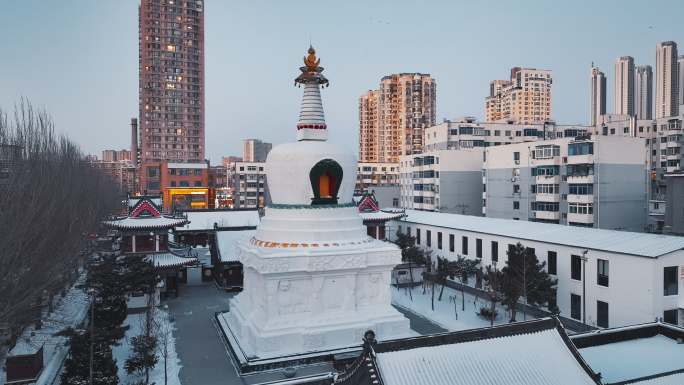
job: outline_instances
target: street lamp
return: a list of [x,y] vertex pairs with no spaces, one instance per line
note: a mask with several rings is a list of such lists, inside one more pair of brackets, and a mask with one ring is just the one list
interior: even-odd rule
[[583,276],[582,280],[583,284],[582,305],[582,321],[586,326],[586,262],[588,261],[588,257],[586,256],[588,252],[588,248],[587,250],[584,250],[582,254],[581,259],[583,263],[582,270]]

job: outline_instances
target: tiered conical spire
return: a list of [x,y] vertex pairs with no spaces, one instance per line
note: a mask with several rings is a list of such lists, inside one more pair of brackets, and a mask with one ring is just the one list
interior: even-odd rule
[[323,141],[327,140],[327,126],[325,121],[320,92],[320,88],[328,86],[328,80],[322,75],[323,67],[319,67],[320,59],[316,58],[314,47],[309,47],[308,54],[304,59],[305,66],[299,68],[303,72],[295,80],[295,84],[304,84],[304,89],[299,118],[297,125],[297,138],[299,141],[306,140],[319,140]]

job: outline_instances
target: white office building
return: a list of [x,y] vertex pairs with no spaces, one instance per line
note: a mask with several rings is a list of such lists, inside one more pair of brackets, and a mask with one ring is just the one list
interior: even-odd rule
[[482,148],[475,148],[467,150],[447,150],[431,151],[420,154],[402,156],[399,163],[400,171],[400,206],[406,208],[434,211],[451,212],[472,215],[482,215],[481,194],[482,189],[481,178],[482,156]]
[[646,225],[647,209],[648,174],[646,141],[642,138],[621,137],[583,136],[486,148],[483,169],[483,212],[489,217],[633,231],[644,231]]
[[239,209],[250,208],[260,208],[265,206],[267,202],[266,193],[266,176],[263,162],[234,162],[229,164],[227,169],[228,177],[228,186],[232,193],[233,204],[233,208]]
[[547,271],[558,280],[556,302],[562,315],[596,327],[615,327],[662,320],[680,325],[684,324],[684,245],[684,237],[587,228],[412,210],[407,210],[404,219],[392,221],[388,232],[394,240],[397,229],[416,237],[419,246],[432,251],[432,255],[454,260],[460,256],[480,260],[483,267],[490,265],[499,269],[505,266],[508,246],[519,242],[526,247],[533,248],[540,262],[545,262]]
[[511,122],[477,122],[475,118],[466,116],[452,121],[447,120],[440,124],[426,128],[424,141],[425,151],[442,150],[454,150],[489,147],[514,143],[538,141],[544,139],[552,139],[566,137],[575,137],[585,133],[592,127],[576,125],[558,125],[553,121],[537,124],[516,124]]

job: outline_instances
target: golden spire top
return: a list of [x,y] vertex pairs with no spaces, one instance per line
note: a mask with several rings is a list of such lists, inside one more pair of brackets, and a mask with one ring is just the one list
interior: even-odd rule
[[316,59],[316,52],[315,50],[311,45],[308,50],[308,54],[309,55],[304,58],[304,63],[308,71],[312,71],[312,72],[316,71],[320,63],[320,59]]

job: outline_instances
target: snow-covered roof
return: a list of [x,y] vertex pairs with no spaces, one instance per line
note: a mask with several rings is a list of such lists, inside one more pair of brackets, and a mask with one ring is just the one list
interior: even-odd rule
[[623,383],[649,385],[684,384],[684,346],[677,341],[684,339],[684,328],[678,326],[660,322],[650,323],[598,330],[572,335],[571,340],[585,360],[595,372],[601,372],[604,384],[610,384]]
[[236,245],[239,240],[248,239],[256,234],[256,230],[243,230],[241,231],[220,231],[216,232],[216,236],[219,254],[221,262],[233,262],[238,261],[236,253],[237,250]]
[[467,331],[390,341],[375,346],[375,362],[384,385],[486,385],[508,384],[543,385],[596,385],[596,375],[583,361],[555,319],[543,319],[528,322]]
[[163,217],[143,217],[133,218],[127,217],[115,220],[102,222],[107,226],[108,226],[120,229],[132,229],[155,228],[169,228],[182,225],[188,221],[184,218],[178,218],[162,216]]
[[194,264],[198,262],[198,259],[193,257],[185,257],[169,252],[167,253],[156,253],[147,255],[147,261],[152,263],[156,267],[177,267]]
[[684,372],[679,372],[672,374],[659,376],[655,377],[651,377],[641,380],[634,382],[629,382],[630,385],[679,385],[684,384]]
[[193,231],[214,230],[214,223],[220,228],[243,227],[254,227],[259,226],[260,218],[257,210],[214,210],[210,211],[189,211],[185,212],[190,223],[175,228],[179,231]]
[[359,212],[364,221],[385,221],[399,218],[404,214],[400,212],[392,212],[379,211],[375,212]]
[[[128,200],[128,206],[131,208],[135,206],[143,197],[130,197]],[[160,207],[162,206],[162,198],[160,197],[157,197],[153,198],[146,198],[151,201],[156,205]]]
[[503,236],[517,239],[551,243],[589,249],[655,258],[684,248],[684,237],[655,234],[589,228],[525,221],[512,220],[413,210],[405,210],[406,216],[402,221],[494,235]]

